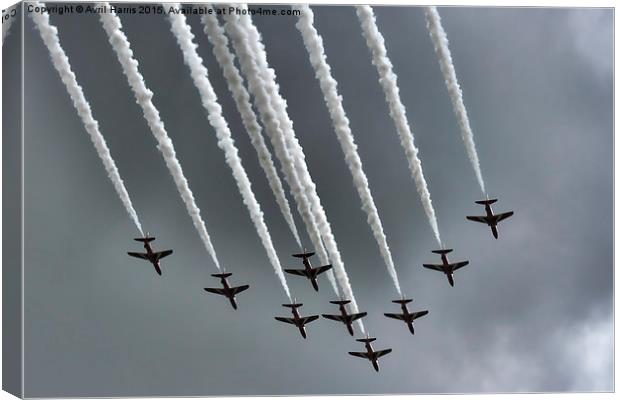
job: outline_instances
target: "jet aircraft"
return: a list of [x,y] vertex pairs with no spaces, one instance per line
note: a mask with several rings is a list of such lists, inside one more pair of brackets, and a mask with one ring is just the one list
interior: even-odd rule
[[476,201],[475,203],[486,206],[485,207],[486,216],[467,216],[466,218],[469,220],[486,224],[490,227],[493,235],[497,239],[498,237],[498,229],[497,224],[501,221],[510,217],[515,213],[512,211],[507,212],[498,214],[494,214],[492,209],[491,204],[497,202],[497,199],[488,199],[486,200]]
[[294,325],[298,328],[304,340],[306,337],[305,325],[309,323],[318,319],[319,317],[318,315],[314,315],[303,317],[300,316],[296,308],[303,306],[303,304],[294,302],[293,304],[282,304],[283,307],[291,308],[293,316],[292,318],[284,317],[275,317],[276,320]]
[[350,355],[362,358],[368,359],[372,364],[375,369],[378,373],[379,369],[378,359],[383,356],[390,353],[393,350],[389,348],[382,350],[374,351],[371,344],[377,338],[368,337],[360,339],[356,339],[356,341],[365,343],[366,352],[349,352]]
[[295,254],[291,255],[297,258],[301,258],[305,269],[285,269],[285,272],[289,273],[294,275],[303,276],[310,280],[315,291],[319,291],[317,280],[317,276],[322,273],[332,268],[332,265],[326,265],[314,268],[311,265],[309,258],[315,254],[314,252],[304,252],[305,253]]
[[218,294],[224,296],[228,298],[232,306],[235,310],[237,309],[236,296],[237,294],[246,290],[249,288],[249,285],[244,285],[236,287],[230,287],[226,279],[232,275],[231,273],[218,273],[210,275],[214,277],[219,278],[223,288],[204,288],[204,290],[211,293]]
[[423,267],[431,269],[445,273],[450,285],[454,287],[453,272],[469,264],[469,261],[465,261],[453,263],[448,262],[447,254],[453,251],[452,249],[443,249],[441,250],[432,250],[433,253],[440,254],[441,258],[442,264],[423,264]]
[[403,299],[399,300],[394,300],[391,302],[396,303],[401,305],[402,314],[384,313],[386,317],[400,320],[404,321],[407,325],[412,335],[414,334],[414,325],[413,321],[418,318],[422,317],[428,314],[428,310],[414,312],[410,313],[407,306],[408,303],[412,302],[412,299]]
[[335,304],[339,306],[340,315],[336,315],[322,314],[324,318],[344,323],[347,327],[348,331],[352,337],[354,335],[352,322],[358,319],[365,317],[368,314],[365,312],[354,314],[348,314],[346,307],[346,304],[350,304],[350,300],[341,300],[339,301],[330,301],[331,304]]
[[133,240],[143,243],[146,253],[128,252],[127,254],[131,256],[149,261],[154,267],[156,271],[159,275],[162,275],[160,260],[165,257],[173,253],[173,250],[167,250],[159,252],[154,252],[150,243],[156,239],[153,237],[149,237],[148,232],[145,238],[136,238]]

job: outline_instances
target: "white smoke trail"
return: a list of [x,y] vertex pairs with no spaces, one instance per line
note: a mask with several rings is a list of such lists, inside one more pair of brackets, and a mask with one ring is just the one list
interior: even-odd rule
[[[294,166],[294,162],[286,147],[283,134],[275,111],[270,103],[268,94],[263,86],[258,68],[252,57],[251,49],[248,44],[246,34],[238,23],[238,18],[231,16],[225,16],[225,28],[232,41],[233,46],[237,54],[241,69],[247,80],[249,89],[255,99],[255,103],[274,149],[276,156],[280,162],[285,178],[290,188],[298,210],[304,222],[310,238],[322,264],[328,264],[328,256],[324,246],[307,198],[302,190],[300,181]],[[206,24],[218,25],[217,18],[213,15],[208,15],[202,20]],[[338,286],[332,273],[328,272],[328,276],[333,289],[338,295]]]
[[131,87],[137,102],[142,109],[145,118],[152,132],[158,143],[158,147],[173,178],[183,201],[195,227],[208,253],[219,271],[221,268],[217,256],[204,222],[201,217],[192,192],[184,175],[180,164],[176,156],[173,144],[167,133],[158,111],[153,104],[151,100],[153,93],[147,88],[143,78],[138,69],[138,61],[134,59],[130,44],[122,30],[121,22],[117,15],[111,11],[109,3],[102,3],[103,10],[110,11],[100,13],[100,18],[105,31],[121,65]]
[[393,70],[392,64],[387,55],[384,39],[377,26],[373,10],[370,6],[356,6],[356,12],[361,25],[364,37],[372,54],[372,62],[379,74],[379,81],[383,89],[390,110],[390,114],[395,124],[403,148],[404,148],[409,167],[426,214],[438,244],[442,245],[439,233],[437,221],[427,185],[423,174],[421,162],[418,156],[418,150],[414,143],[414,138],[406,116],[406,110],[401,101],[397,84],[397,77]]
[[57,28],[49,23],[49,13],[30,13],[50,54],[53,64],[66,88],[92,142],[106,170],[107,174],[131,219],[142,236],[144,235],[139,219],[104,138],[99,129],[98,123],[93,117],[90,106],[71,68],[69,60],[61,46],[59,40]]
[[[306,195],[310,202],[320,233],[333,265],[333,269],[344,296],[351,300],[351,309],[357,314],[358,308],[349,280],[347,273],[326,215],[316,191],[316,187],[308,171],[303,150],[296,137],[293,129],[293,125],[286,110],[286,103],[280,94],[274,70],[269,67],[264,46],[261,37],[248,14],[239,17],[248,38],[266,88],[271,96],[272,103],[282,125],[288,149],[295,161],[297,172]],[[360,331],[364,332],[364,327],[361,319],[357,320]]]
[[486,194],[485,187],[471,127],[463,99],[463,95],[458,82],[450,50],[446,32],[445,32],[441,23],[441,19],[436,7],[432,6],[425,9],[427,24],[427,28],[431,37],[445,82],[461,132],[461,136],[480,187],[483,193]]
[[296,28],[300,31],[312,65],[319,83],[338,139],[348,167],[352,175],[355,188],[356,188],[362,204],[362,208],[367,216],[367,221],[370,226],[387,268],[399,295],[402,295],[397,273],[377,209],[357,149],[342,102],[342,98],[338,93],[337,83],[331,73],[331,69],[327,61],[322,39],[313,24],[314,18],[313,11],[306,5],[292,6],[292,8],[300,11]]
[[[277,203],[297,243],[301,248],[301,242],[299,236],[282,183],[278,175],[269,150],[266,145],[257,118],[250,101],[250,97],[244,85],[243,79],[234,63],[234,56],[229,49],[228,42],[223,29],[218,23],[216,15],[203,15],[203,22],[207,36],[213,47],[213,53],[222,69],[228,86],[242,119],[243,124],[257,153],[260,165],[266,176]],[[216,23],[208,23],[208,18],[214,18]]]
[[[173,33],[183,53],[184,60],[190,69],[193,81],[200,94],[203,107],[207,110],[209,122],[215,130],[218,140],[218,146],[224,151],[227,164],[231,169],[236,183],[259,236],[277,276],[289,299],[292,300],[287,283],[268,230],[263,218],[263,212],[252,190],[251,184],[243,166],[228,125],[222,114],[222,110],[217,100],[217,96],[208,78],[208,72],[196,50],[197,46],[193,41],[194,37],[184,15],[180,14],[170,13],[169,18]],[[180,8],[179,4],[172,4],[176,8]]]

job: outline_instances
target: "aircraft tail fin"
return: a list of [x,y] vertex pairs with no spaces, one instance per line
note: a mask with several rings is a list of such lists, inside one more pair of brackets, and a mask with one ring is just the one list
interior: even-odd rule
[[433,250],[430,252],[437,254],[447,254],[453,251],[453,249],[442,249],[440,250]]
[[400,300],[393,300],[392,302],[397,304],[401,304],[402,305],[407,304],[413,301],[412,299],[402,299]]
[[302,253],[294,254],[291,256],[298,258],[308,258],[314,255],[316,253],[312,252],[306,252]]
[[352,301],[348,300],[340,300],[336,301],[329,301],[329,303],[337,305],[345,305],[350,303]]
[[282,304],[283,307],[292,308],[292,309],[297,308],[303,306],[303,303],[294,303],[290,304]]
[[370,337],[366,337],[368,338],[356,339],[356,341],[364,343],[370,343],[376,340],[376,338]]
[[231,273],[217,273],[215,274],[211,274],[212,277],[221,278],[227,278],[231,276],[233,274]]
[[489,205],[494,203],[498,201],[497,199],[489,199],[485,200],[475,201],[476,204],[485,205]]
[[153,237],[146,237],[142,238],[134,238],[134,240],[139,242],[148,243],[155,240],[155,238]]

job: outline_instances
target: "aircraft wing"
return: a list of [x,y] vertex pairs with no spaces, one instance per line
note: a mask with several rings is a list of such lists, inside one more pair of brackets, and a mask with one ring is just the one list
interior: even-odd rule
[[285,269],[284,271],[290,274],[307,277],[307,274],[305,270],[301,269]]
[[367,314],[367,312],[363,312],[361,313],[353,314],[349,315],[350,320],[353,321],[354,321],[361,318],[365,317]]
[[322,315],[324,318],[340,322],[346,322],[346,321],[342,316],[338,315],[336,315],[322,314]]
[[425,311],[421,311],[412,313],[413,317],[414,320],[418,318],[422,317],[428,314],[428,310],[423,310]]
[[227,295],[224,289],[216,288],[204,288],[205,291],[212,293],[226,296]]
[[489,223],[487,217],[483,216],[466,216],[466,217],[468,220],[482,223],[487,224]]
[[385,316],[391,318],[405,321],[405,317],[403,314],[385,313],[384,314]]
[[452,264],[453,268],[453,270],[457,270],[469,264],[469,261],[461,261],[463,262],[459,262]]
[[503,220],[508,218],[514,214],[514,213],[515,212],[512,211],[508,212],[496,215],[496,222],[499,222]]
[[369,357],[368,353],[362,352],[348,352],[350,355],[358,357],[363,358],[369,359]]
[[374,353],[378,359],[379,358],[390,353],[391,353],[392,349],[384,349],[386,350],[381,350],[374,352]]
[[145,253],[128,252],[127,254],[133,257],[140,258],[146,260],[148,260],[148,255]]
[[155,259],[158,260],[163,258],[173,253],[173,251],[171,250],[164,250],[166,251],[158,252],[154,253]]
[[274,317],[276,320],[287,323],[295,325],[295,321],[291,318],[283,317]]
[[444,272],[443,268],[442,268],[443,266],[439,264],[423,264],[423,267],[430,269],[436,270],[437,271]]
[[352,322],[358,319],[365,317],[367,314],[366,312],[361,312],[363,313],[351,314],[347,315],[347,317],[344,317],[340,315],[330,315],[324,314],[322,315],[323,317],[328,319],[345,323]]
[[332,268],[332,265],[327,265],[323,266],[315,268],[316,272],[316,275],[318,275]]
[[319,318],[318,315],[314,315],[312,316],[302,317],[301,320],[302,325],[305,325],[309,323],[318,319]]
[[233,295],[235,295],[248,289],[249,287],[249,285],[242,285],[242,286],[230,288],[230,289],[233,293]]

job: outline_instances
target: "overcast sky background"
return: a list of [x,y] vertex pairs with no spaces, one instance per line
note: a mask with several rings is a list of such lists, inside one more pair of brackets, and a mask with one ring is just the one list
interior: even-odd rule
[[[198,237],[96,15],[52,15],[66,53],[92,107],[145,228],[157,237],[156,249],[173,248],[175,253],[164,261],[162,278],[147,264],[128,257],[126,251],[140,249],[134,228],[114,191],[30,18],[25,20],[25,396],[235,395],[421,393],[548,391],[608,391],[613,389],[612,258],[612,53],[613,11],[609,9],[440,8],[473,129],[489,194],[500,198],[495,211],[515,210],[515,216],[500,226],[500,240],[493,239],[488,227],[465,220],[465,215],[482,213],[479,190],[467,158],[420,7],[375,7],[379,27],[384,35],[418,147],[443,237],[455,260],[470,259],[470,265],[456,273],[454,289],[441,274],[421,268],[421,263],[437,261],[433,239],[352,7],[312,7],[348,115],[406,294],[414,298],[413,310],[428,309],[431,313],[416,323],[416,336],[411,336],[403,323],[383,317],[382,312],[397,312],[396,295],[366,221],[293,17],[255,17],[272,65],[340,249],[360,308],[370,314],[364,321],[378,348],[393,347],[393,353],[383,358],[379,375],[365,361],[346,354],[363,349],[340,324],[322,319],[308,326],[308,340],[302,339],[297,330],[272,319],[289,311],[279,305],[287,301],[250,221],[165,17],[121,15],[124,27],[198,203],[223,266],[233,273],[232,284],[250,283],[251,289],[238,297],[239,310],[234,313],[224,298],[206,294],[201,288],[218,284],[209,274],[217,272]],[[277,207],[197,16],[188,18],[263,211],[283,266],[295,266],[295,243]],[[324,277],[318,296],[305,280],[290,276],[289,284],[305,315],[337,311],[328,301],[336,299]],[[4,43],[5,56],[19,56],[19,35],[11,34]]]

